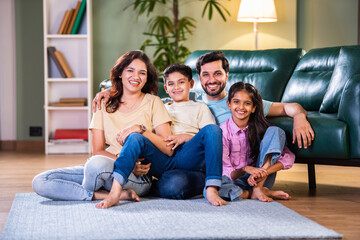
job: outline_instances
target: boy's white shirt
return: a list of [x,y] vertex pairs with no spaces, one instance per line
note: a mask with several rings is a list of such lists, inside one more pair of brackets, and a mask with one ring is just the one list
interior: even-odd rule
[[216,124],[215,118],[206,104],[201,102],[196,102],[189,100],[190,101],[182,102],[166,103],[165,106],[169,114],[172,121],[171,130],[173,134],[187,134],[194,135],[198,133],[200,129],[204,127],[209,124]]

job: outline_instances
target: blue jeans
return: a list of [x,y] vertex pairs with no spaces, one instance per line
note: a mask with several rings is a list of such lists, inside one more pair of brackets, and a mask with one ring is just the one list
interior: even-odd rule
[[[82,182],[82,186],[87,190],[92,192],[97,191],[101,188],[110,191],[112,185],[113,179],[112,172],[113,174],[114,164],[115,160],[105,156],[99,155],[95,155],[90,158],[86,163],[84,169],[84,178]],[[151,177],[147,176],[137,176],[131,173],[129,177],[128,182],[125,184],[124,189],[133,189],[139,196],[143,196],[149,193],[152,184]]]
[[170,170],[163,173],[161,177],[158,181],[153,181],[153,185],[152,187],[151,194],[158,197],[174,199],[186,199],[194,197],[202,194],[205,184],[205,173],[201,171],[194,171],[179,169],[173,169],[175,170]]
[[[282,152],[285,145],[286,139],[285,132],[278,127],[272,126],[267,129],[267,130],[261,142],[260,147],[260,152],[256,163],[256,167],[260,168],[264,165],[266,158],[267,154],[272,154],[271,161],[271,165],[274,165],[278,160]],[[239,197],[243,192],[243,190],[250,190],[253,188],[248,184],[247,180],[250,175],[246,173],[234,181],[233,181],[226,176],[223,176],[222,181],[222,186],[219,191],[219,195],[224,198],[232,201],[241,199]],[[269,189],[273,187],[275,180],[276,176],[276,172],[267,177],[263,186]]]
[[[112,173],[114,166],[114,160],[105,156],[98,155],[89,158],[85,166],[81,165],[72,167],[56,169],[51,170],[41,173],[34,177],[32,184],[34,190],[38,195],[55,200],[92,200],[93,193],[101,188],[110,192],[113,180]],[[149,192],[151,186],[151,182],[147,176],[140,177],[130,174],[128,183],[124,187],[124,189],[132,188],[139,196],[144,195]]]
[[125,185],[131,172],[135,165],[138,158],[145,158],[145,161],[152,163],[149,173],[157,178],[161,178],[162,174],[169,170],[180,169],[186,170],[201,171],[205,170],[206,174],[205,181],[205,189],[209,186],[221,187],[222,163],[222,133],[220,127],[214,124],[210,124],[201,129],[190,141],[177,147],[172,157],[170,157],[164,154],[153,145],[147,138],[142,135],[137,133],[133,133],[128,136],[118,158],[115,162],[115,166],[113,176],[123,187]]

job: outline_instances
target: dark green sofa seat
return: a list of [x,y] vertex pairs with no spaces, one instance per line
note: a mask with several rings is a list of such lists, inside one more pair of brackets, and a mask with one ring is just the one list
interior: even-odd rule
[[[342,47],[335,47],[314,49],[303,55],[304,51],[300,49],[276,49],[256,51],[230,50],[222,50],[229,61],[230,67],[229,79],[226,89],[230,87],[233,82],[242,81],[250,83],[257,87],[264,99],[272,101],[287,102],[296,102],[302,105],[308,112],[308,119],[315,132],[315,139],[312,145],[306,149],[299,149],[297,144],[292,144],[292,136],[293,120],[288,117],[277,117],[268,119],[285,130],[289,148],[296,154],[296,162],[308,164],[309,188],[316,188],[315,173],[315,164],[323,164],[347,166],[360,166],[360,74],[360,65],[357,60],[360,60],[360,46],[344,46]],[[188,58],[186,62],[193,70],[193,77],[197,83],[192,91],[196,94],[203,92],[196,71],[196,60],[203,54],[212,50],[194,51]]]

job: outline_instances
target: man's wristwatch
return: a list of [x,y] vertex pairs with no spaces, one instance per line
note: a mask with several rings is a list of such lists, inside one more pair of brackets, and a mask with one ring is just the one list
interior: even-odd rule
[[146,125],[141,124],[140,126],[140,130],[141,130],[140,134],[142,134],[148,129],[144,126]]

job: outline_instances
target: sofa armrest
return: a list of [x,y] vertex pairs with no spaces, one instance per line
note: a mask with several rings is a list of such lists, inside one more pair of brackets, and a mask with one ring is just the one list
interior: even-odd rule
[[347,123],[349,127],[350,139],[350,150],[351,158],[360,158],[360,73],[350,78],[347,82],[342,93],[338,113],[338,119]]

